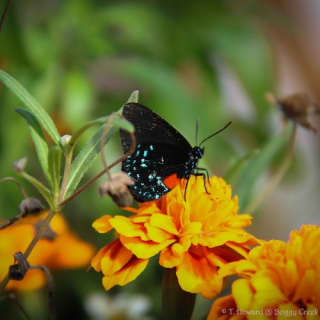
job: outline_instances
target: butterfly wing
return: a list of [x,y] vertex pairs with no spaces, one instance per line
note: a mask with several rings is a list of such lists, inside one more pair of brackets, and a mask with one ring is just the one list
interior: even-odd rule
[[[191,146],[185,138],[173,127],[170,124],[148,108],[138,103],[129,103],[124,105],[122,115],[135,126],[135,135],[137,144],[145,142],[164,143],[172,145],[187,153],[191,150]],[[121,131],[121,139],[124,152],[129,152],[131,140],[128,133],[124,131]]]
[[[171,190],[163,183],[163,179],[173,174],[178,174],[183,172],[185,162],[188,160],[189,154],[191,147],[187,140],[174,128],[158,115],[143,105],[136,103],[127,103],[123,109],[123,116],[135,126],[136,148],[133,154],[126,159],[122,164],[122,169],[136,181],[135,185],[131,189],[132,193],[136,200],[141,202],[155,200]],[[120,131],[122,145],[124,152],[129,152],[131,140],[128,133],[124,131]]]

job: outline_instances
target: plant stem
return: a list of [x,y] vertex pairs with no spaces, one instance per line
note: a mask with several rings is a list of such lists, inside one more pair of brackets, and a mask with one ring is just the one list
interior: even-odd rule
[[24,171],[22,171],[18,174],[21,176],[33,185],[39,192],[47,202],[48,203],[50,208],[54,207],[54,203],[52,202],[50,190],[45,186],[38,180]]
[[171,320],[181,320],[179,319],[187,320],[191,319],[192,314],[194,308],[196,295],[182,290],[178,282],[176,275],[176,271],[175,267],[170,269],[166,269],[164,270],[162,286],[162,319]]
[[[47,229],[50,223],[56,212],[52,210],[50,210],[47,215],[45,219],[43,221],[38,231],[35,235],[34,237],[25,251],[24,254],[25,259],[27,259],[31,253],[35,246]],[[9,272],[1,282],[0,285],[0,293],[4,290],[10,279],[9,278]]]
[[18,182],[15,178],[11,177],[5,177],[1,179],[0,178],[0,183],[8,181],[11,181],[17,184],[24,198],[27,198],[28,196],[21,183]]
[[58,200],[58,202],[61,202],[64,197],[66,190],[67,185],[70,173],[70,171],[73,155],[74,146],[71,146],[70,150],[67,152],[65,160],[64,173],[61,188]]
[[7,0],[5,8],[3,13],[0,19],[0,31],[1,31],[5,18],[9,8],[10,2],[10,0]]
[[74,147],[76,144],[78,140],[86,130],[87,130],[93,126],[97,125],[98,124],[104,124],[107,120],[110,117],[108,116],[104,117],[102,117],[95,120],[89,122],[73,134],[70,141],[70,146]]
[[274,190],[282,180],[290,166],[291,163],[294,150],[296,135],[297,129],[297,125],[295,122],[294,124],[290,138],[287,155],[282,163],[282,164],[278,170],[271,179],[264,191],[243,211],[248,212],[254,212],[263,202]]
[[132,143],[130,149],[127,153],[107,167],[105,168],[98,174],[73,193],[73,194],[66,199],[59,203],[58,206],[61,207],[71,201],[77,196],[85,190],[98,179],[112,168],[123,161],[131,154],[134,152],[136,145],[136,141],[135,137],[133,133],[130,133]]

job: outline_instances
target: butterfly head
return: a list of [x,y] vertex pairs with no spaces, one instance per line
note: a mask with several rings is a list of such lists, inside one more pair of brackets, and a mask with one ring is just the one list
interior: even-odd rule
[[186,163],[184,165],[184,172],[183,170],[182,174],[178,175],[180,177],[189,178],[190,176],[197,167],[198,162],[203,156],[204,152],[204,148],[198,147],[200,146],[194,146],[188,154],[188,159]]
[[198,147],[200,146],[196,146],[192,148],[190,156],[190,159],[194,161],[197,161],[203,157],[204,153],[204,148]]

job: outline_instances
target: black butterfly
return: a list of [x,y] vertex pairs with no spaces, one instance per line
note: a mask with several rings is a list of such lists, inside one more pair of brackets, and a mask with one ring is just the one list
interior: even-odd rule
[[[204,149],[200,147],[203,142],[224,129],[224,128],[203,140],[198,146],[192,147],[182,135],[168,123],[158,115],[143,105],[138,103],[128,103],[123,108],[123,116],[134,125],[135,129],[136,147],[135,151],[122,162],[122,170],[124,171],[135,180],[135,184],[130,188],[135,199],[140,202],[152,201],[158,199],[171,190],[164,182],[165,178],[170,176],[176,174],[178,178],[189,178],[191,174],[198,175],[204,175],[200,171],[205,169],[197,167],[199,159],[203,157]],[[126,154],[130,149],[131,140],[129,134],[121,129],[120,133],[123,150]]]

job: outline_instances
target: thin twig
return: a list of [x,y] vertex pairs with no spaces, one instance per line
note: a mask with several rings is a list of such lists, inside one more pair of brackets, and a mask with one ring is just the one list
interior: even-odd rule
[[0,32],[1,32],[3,24],[9,8],[10,2],[10,0],[7,0],[5,9],[0,19]]
[[130,149],[127,153],[107,167],[100,172],[100,173],[90,180],[76,191],[70,196],[59,204],[59,207],[61,207],[72,200],[91,185],[93,183],[103,175],[109,170],[126,159],[127,157],[133,153],[136,147],[136,140],[134,134],[135,133],[130,133],[131,141],[131,145]]
[[[11,177],[5,177],[1,179],[0,178],[0,183],[10,181],[15,183],[19,188],[24,198],[26,199],[28,196],[26,192],[21,183],[18,182],[15,178]],[[20,212],[17,216],[10,219],[9,219],[0,225],[0,230],[5,228],[11,225],[23,216],[22,215]]]
[[[51,209],[48,213],[48,214],[44,220],[43,220],[41,225],[38,231],[35,235],[34,237],[25,251],[24,254],[25,259],[27,259],[31,253],[37,243],[41,238],[44,232],[45,232],[49,225],[56,212],[52,210]],[[1,282],[0,285],[0,292],[2,292],[4,290],[10,279],[9,278],[9,272]]]
[[11,300],[15,302],[15,303],[23,314],[27,320],[31,320],[30,316],[29,316],[24,308],[18,299],[15,293],[11,292],[8,295],[8,296]]
[[21,216],[19,213],[18,215],[7,220],[0,225],[0,230],[2,230],[12,225],[21,218]]
[[35,198],[31,197],[27,197],[20,203],[19,207],[19,211],[17,215],[13,217],[8,219],[0,225],[0,230],[12,225],[13,224],[20,219],[21,219],[27,216],[28,214],[33,213],[38,213],[43,211],[44,210],[44,206],[42,205],[41,201]]
[[28,196],[26,192],[21,183],[16,180],[15,178],[11,177],[5,177],[1,179],[0,178],[0,183],[8,181],[14,182],[19,188],[24,198],[27,198]]
[[51,320],[55,320],[56,318],[56,310],[55,305],[53,300],[54,294],[54,287],[55,289],[54,281],[52,275],[50,271],[46,266],[42,265],[34,265],[36,266],[31,266],[30,269],[38,269],[42,271],[45,275],[47,279],[48,283],[48,301],[49,315],[49,319]]
[[50,210],[48,214],[44,220],[43,219],[42,224],[39,229],[33,240],[31,242],[28,247],[24,253],[25,258],[28,258],[37,242],[41,239],[42,235],[44,234],[56,212],[52,210]]
[[271,179],[264,191],[243,211],[248,212],[252,212],[256,210],[263,202],[273,191],[277,186],[283,178],[289,168],[291,163],[294,150],[296,135],[297,129],[297,125],[295,122],[293,128],[290,138],[288,150],[287,154],[281,166],[274,176]]

